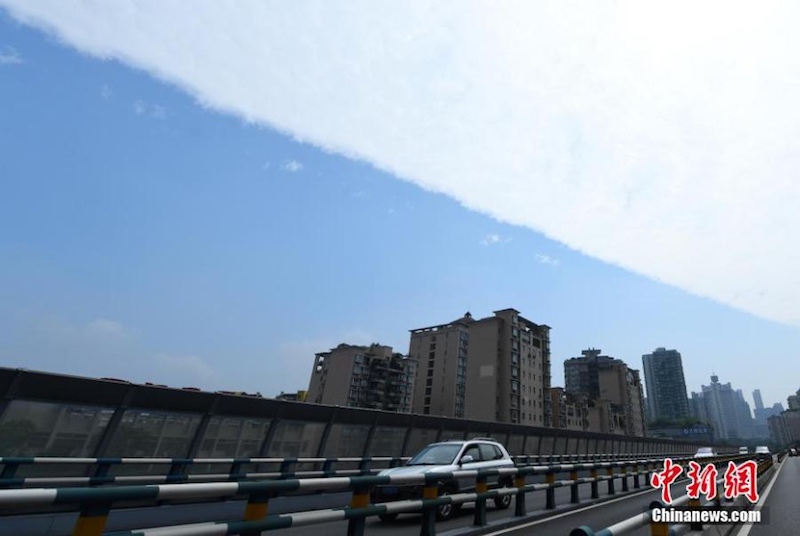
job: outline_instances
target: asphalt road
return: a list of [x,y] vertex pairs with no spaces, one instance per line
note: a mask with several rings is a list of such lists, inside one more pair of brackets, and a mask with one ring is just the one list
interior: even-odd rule
[[797,536],[800,532],[800,501],[797,497],[800,493],[800,457],[786,457],[779,466],[777,476],[771,489],[767,487],[761,492],[762,498],[766,492],[766,497],[763,504],[760,508],[762,512],[762,523],[745,526],[735,536]]

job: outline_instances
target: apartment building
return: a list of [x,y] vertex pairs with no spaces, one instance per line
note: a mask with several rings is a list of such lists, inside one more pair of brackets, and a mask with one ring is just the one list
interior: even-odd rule
[[411,330],[408,356],[417,361],[419,366],[414,393],[413,411],[417,413],[544,426],[549,406],[545,391],[550,387],[550,351],[549,326],[537,324],[523,317],[514,308],[494,311],[494,316],[476,319],[469,313],[454,321],[444,324]]
[[651,353],[642,356],[648,404],[648,418],[653,421],[661,419],[674,420],[684,419],[690,416],[689,405],[682,363],[681,353],[661,347]]
[[624,361],[608,356],[601,355],[601,349],[590,348],[581,352],[582,356],[568,359],[564,362],[565,374],[566,392],[575,395],[581,395],[592,401],[596,401],[594,408],[606,407],[601,402],[610,403],[609,410],[600,412],[608,416],[609,423],[605,423],[606,417],[597,416],[598,423],[604,430],[596,429],[592,431],[603,431],[607,433],[623,433],[633,436],[645,436],[644,400],[643,388],[638,370],[629,368]]
[[588,400],[585,396],[576,395],[566,392],[564,388],[558,387],[552,387],[547,390],[546,396],[549,398],[549,405],[551,409],[551,420],[545,424],[550,427],[568,430],[587,431],[590,429]]
[[415,360],[393,351],[392,347],[375,344],[364,346],[342,344],[329,351],[316,354],[306,398],[308,402],[401,412],[410,412],[417,366]]

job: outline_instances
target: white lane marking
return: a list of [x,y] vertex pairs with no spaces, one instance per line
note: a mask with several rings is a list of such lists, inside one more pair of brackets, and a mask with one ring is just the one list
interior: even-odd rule
[[524,524],[511,527],[494,532],[484,534],[484,536],[496,536],[513,532],[564,517],[580,513],[599,507],[634,498],[641,495],[655,491],[655,489],[651,488],[600,503],[591,505],[575,510],[573,510]]
[[[773,486],[777,480],[780,473],[786,463],[788,455],[781,463],[775,475],[761,495],[760,499],[754,508],[754,510],[760,510],[770,493]],[[753,526],[753,523],[749,523],[742,526],[736,536],[747,536],[750,532]]]

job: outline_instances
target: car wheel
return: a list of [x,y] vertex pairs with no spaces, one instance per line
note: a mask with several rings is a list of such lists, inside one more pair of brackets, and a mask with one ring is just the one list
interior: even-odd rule
[[[450,503],[452,504],[444,504],[437,507],[436,516],[437,521],[446,521],[453,518],[456,515],[460,508],[460,505]],[[438,495],[441,497],[447,496],[453,493],[449,490],[444,490]]]
[[[512,500],[512,495],[507,494],[494,498],[495,509],[502,510],[507,509],[510,507]],[[500,488],[507,488],[511,487],[509,482],[503,482],[500,484]]]
[[388,522],[393,521],[398,517],[398,513],[389,513],[385,514],[379,514],[379,519],[384,522]]

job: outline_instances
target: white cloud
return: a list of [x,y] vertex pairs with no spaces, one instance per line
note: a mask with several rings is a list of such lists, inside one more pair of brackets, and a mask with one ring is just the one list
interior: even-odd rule
[[150,104],[140,100],[136,100],[133,104],[133,110],[138,115],[145,115],[157,119],[166,119],[168,112],[164,106],[156,104]]
[[289,172],[294,173],[304,170],[304,165],[300,162],[296,160],[288,160],[283,165],[283,169]]
[[128,339],[130,335],[127,329],[123,325],[118,322],[102,318],[98,318],[89,322],[83,330],[88,337],[100,337],[110,339],[116,339],[123,340]]
[[165,107],[160,105],[151,105],[151,117],[158,119],[163,119],[167,117],[167,111]]
[[793,246],[800,223],[800,182],[794,179],[800,163],[800,55],[800,35],[795,30],[800,4],[785,1],[765,7],[739,1],[644,3],[634,0],[585,4],[525,2],[267,2],[240,0],[234,10],[211,0],[186,3],[143,0],[122,11],[110,2],[0,0],[17,19],[53,32],[72,45],[101,58],[115,58],[185,89],[204,105],[270,126],[324,149],[367,161],[431,191],[441,192],[499,220],[535,229],[580,251],[764,317],[800,325],[800,252]]
[[111,100],[109,99],[113,96],[113,92],[112,90],[107,84],[103,84],[100,89],[100,93],[101,97],[105,100]]
[[479,243],[482,245],[487,246],[495,244],[502,243],[510,242],[512,238],[505,237],[505,238],[497,234],[487,234]]
[[553,265],[555,266],[560,264],[559,260],[550,256],[543,254],[537,254],[536,257],[538,261],[539,262],[543,264],[548,264]]
[[24,63],[24,62],[19,52],[13,47],[9,45],[0,45],[0,65],[12,65]]

